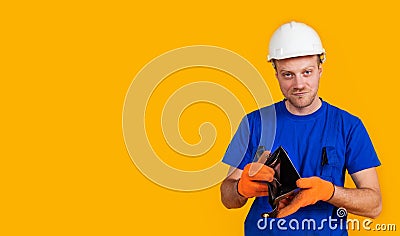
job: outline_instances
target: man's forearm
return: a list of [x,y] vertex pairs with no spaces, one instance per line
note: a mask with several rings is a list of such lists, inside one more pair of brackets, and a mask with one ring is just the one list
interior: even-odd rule
[[369,188],[346,188],[335,186],[335,192],[333,197],[328,202],[338,207],[343,207],[349,212],[358,215],[372,218],[376,218],[380,214],[382,207],[382,203],[380,191]]
[[244,206],[248,199],[238,194],[237,188],[238,180],[234,179],[226,179],[222,182],[221,187],[221,200],[225,207],[229,208],[239,208],[243,206]]

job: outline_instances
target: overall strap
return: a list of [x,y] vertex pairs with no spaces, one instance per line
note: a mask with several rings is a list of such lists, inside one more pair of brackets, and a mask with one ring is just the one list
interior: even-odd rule
[[328,147],[326,146],[334,147],[336,144],[338,133],[339,121],[339,117],[338,108],[334,107],[329,104],[327,104],[327,110],[326,125],[326,129],[324,129],[322,140],[323,147]]

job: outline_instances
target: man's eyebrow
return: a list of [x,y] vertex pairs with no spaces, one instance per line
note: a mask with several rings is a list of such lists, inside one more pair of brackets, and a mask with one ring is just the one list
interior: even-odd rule
[[281,69],[277,72],[281,72],[279,73],[284,72],[292,72],[289,70],[284,68],[282,69]]
[[[306,66],[301,69],[302,70],[311,69],[312,68],[313,69],[317,67],[316,65],[308,65],[310,66]],[[286,68],[283,68],[279,69],[279,73],[280,72],[284,71],[291,72],[291,70]]]
[[303,68],[303,70],[312,68],[313,69],[317,67],[318,66],[313,65],[312,66],[308,66]]

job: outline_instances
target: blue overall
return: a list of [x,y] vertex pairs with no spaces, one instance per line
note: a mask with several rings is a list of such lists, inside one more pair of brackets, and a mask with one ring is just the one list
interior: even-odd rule
[[[265,146],[267,150],[274,150],[280,146],[284,147],[301,177],[317,176],[333,183],[338,186],[344,186],[345,170],[350,174],[369,168],[379,166],[380,163],[368,134],[360,119],[346,112],[323,101],[321,107],[314,113],[303,116],[292,115],[286,108],[284,100],[275,104],[250,113],[243,119],[229,145],[223,158],[223,162],[243,170],[245,165],[252,162],[258,146]],[[268,202],[268,197],[258,197],[254,201],[245,221],[245,236],[260,235],[347,235],[346,224],[346,215],[339,214],[337,208],[326,202],[320,201],[313,205],[301,208],[295,213],[285,218],[279,219],[262,218],[261,214],[272,210]]]

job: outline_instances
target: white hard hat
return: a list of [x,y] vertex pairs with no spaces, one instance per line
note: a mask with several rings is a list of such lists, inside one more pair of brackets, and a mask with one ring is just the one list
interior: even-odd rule
[[322,45],[321,41],[316,31],[312,28],[306,24],[292,21],[292,22],[284,24],[277,29],[272,36],[270,42],[269,46],[269,50],[268,61],[271,61],[273,59],[283,59],[302,56],[315,55],[322,55],[321,61],[323,62],[325,58],[325,50]]

